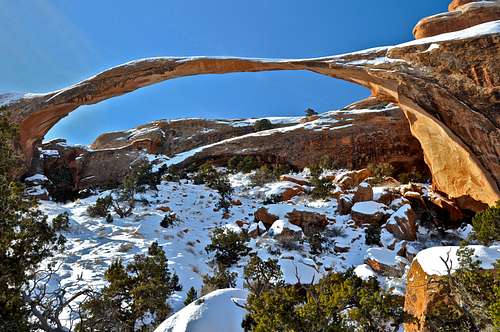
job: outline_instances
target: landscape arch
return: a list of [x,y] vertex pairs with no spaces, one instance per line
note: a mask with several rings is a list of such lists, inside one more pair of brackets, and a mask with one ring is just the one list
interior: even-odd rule
[[[312,59],[280,60],[205,57],[153,58],[130,62],[107,70],[72,86],[46,94],[26,96],[8,105],[7,109],[11,115],[11,121],[19,124],[20,132],[18,143],[27,163],[31,162],[35,146],[56,123],[82,105],[89,105],[163,81],[180,77],[205,74],[215,74],[285,70],[305,70],[358,84],[371,90],[372,95],[380,99],[398,104],[408,118],[412,134],[420,141],[426,162],[431,170],[434,187],[448,196],[462,201],[462,205],[470,205],[468,198],[491,205],[499,199],[500,168],[499,161],[500,131],[497,123],[475,105],[475,99],[463,93],[466,88],[488,94],[486,83],[478,79],[470,86],[461,86],[460,81],[470,83],[468,70],[482,58],[486,60],[484,48],[480,57],[464,57],[456,60],[462,62],[464,77],[453,77],[459,82],[448,82],[451,78],[442,71],[445,59],[435,58],[433,52],[428,51],[429,45],[424,42],[416,45],[381,48],[343,55]],[[463,56],[463,45],[466,40],[443,41],[439,48],[452,48],[458,57]],[[489,38],[491,42],[498,43],[498,36],[487,35],[473,40]],[[470,127],[471,123],[487,130],[471,132]],[[489,61],[488,65],[497,67],[485,69],[499,71],[497,61]],[[457,121],[456,117],[460,117],[463,122]]]

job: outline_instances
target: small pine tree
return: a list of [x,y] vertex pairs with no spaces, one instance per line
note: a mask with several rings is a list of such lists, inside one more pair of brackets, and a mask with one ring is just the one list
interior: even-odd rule
[[393,330],[403,322],[404,316],[403,306],[404,298],[388,293],[381,288],[374,277],[364,282],[350,270],[345,273],[332,273],[324,277],[316,284],[303,284],[299,282],[295,285],[285,285],[272,288],[259,294],[251,293],[248,297],[246,307],[248,313],[242,325],[248,331],[350,331],[354,325],[358,331],[382,331]]
[[254,174],[250,176],[251,185],[254,186],[263,186],[264,184],[272,182],[277,180],[277,176],[274,173],[267,165],[263,165]]
[[[494,331],[500,328],[499,310],[500,302],[498,295],[500,284],[500,278],[496,270],[481,270],[481,262],[473,258],[473,250],[463,246],[457,252],[459,267],[453,271],[456,267],[452,266],[447,258],[444,262],[448,274],[435,281],[440,289],[443,296],[437,298],[426,318],[427,327],[431,330],[440,332],[451,331],[463,332],[470,331]],[[496,268],[500,268],[500,261],[497,261]]]
[[221,265],[226,266],[230,266],[238,261],[240,257],[248,254],[250,250],[246,245],[247,238],[243,233],[239,234],[231,230],[223,228],[216,228],[212,231],[211,238],[211,243],[205,247],[206,253],[214,253],[216,262]]
[[203,286],[201,291],[201,295],[205,295],[209,293],[219,289],[230,288],[234,288],[236,285],[236,281],[237,273],[229,271],[225,266],[221,265],[217,265],[213,275],[212,276],[206,275],[203,276]]
[[496,241],[500,241],[500,201],[498,201],[495,206],[488,208],[482,212],[478,213],[473,219],[472,223],[474,231],[473,238],[477,240],[481,243],[485,245],[489,245]]
[[109,212],[106,217],[106,222],[109,223],[113,223],[114,220],[111,214]]
[[271,259],[264,261],[259,256],[252,256],[249,262],[244,269],[245,287],[249,289],[254,295],[259,296],[264,292],[276,287],[284,285],[284,279],[279,265],[277,260]]
[[122,184],[119,189],[115,192],[116,198],[112,200],[112,204],[115,212],[122,218],[127,217],[131,215],[135,206],[135,195],[137,191],[137,177],[133,174],[129,174],[131,175],[126,176]]
[[260,119],[255,122],[254,127],[255,131],[261,131],[268,130],[274,128],[274,127],[270,120],[266,119]]
[[239,166],[240,170],[244,173],[248,173],[255,169],[259,166],[257,161],[255,157],[251,156],[247,156],[245,157],[244,157]]
[[318,111],[317,113],[314,109],[310,108],[307,108],[305,111],[305,115],[308,117],[318,115]]
[[365,244],[368,245],[375,245],[379,246],[381,245],[380,241],[381,235],[381,231],[380,227],[376,226],[370,226],[366,228],[365,229]]
[[105,217],[109,214],[109,210],[111,207],[113,203],[112,196],[108,195],[104,197],[100,197],[96,200],[95,204],[88,206],[87,210],[87,214],[91,217],[95,218],[96,217],[100,217],[104,218]]
[[188,291],[186,295],[186,300],[185,298],[184,305],[186,306],[195,301],[196,299],[197,301],[198,295],[196,289],[193,287],[191,287]]
[[168,263],[162,248],[155,242],[148,248],[148,255],[136,255],[133,261],[125,267],[121,260],[115,260],[105,274],[105,279],[108,284],[100,291],[96,293],[81,305],[81,320],[77,327],[76,331],[133,331],[138,322],[145,329],[153,327],[165,319],[170,314],[171,309],[167,303],[168,298],[176,291],[181,290],[177,275],[171,273],[168,268]]

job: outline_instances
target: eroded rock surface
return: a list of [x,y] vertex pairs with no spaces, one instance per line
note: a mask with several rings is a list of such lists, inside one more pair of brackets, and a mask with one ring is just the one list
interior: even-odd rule
[[414,36],[418,39],[461,30],[483,23],[498,20],[500,19],[500,1],[470,1],[467,3],[462,3],[460,6],[454,7],[452,11],[432,16],[425,18],[418,22],[413,31]]

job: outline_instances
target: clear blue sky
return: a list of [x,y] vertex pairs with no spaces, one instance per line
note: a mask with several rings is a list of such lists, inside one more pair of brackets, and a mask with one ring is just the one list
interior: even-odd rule
[[[196,55],[225,55],[249,57],[290,58],[316,57],[399,43],[413,39],[411,32],[416,22],[422,17],[445,11],[450,0],[421,0],[417,1],[385,0],[342,1],[330,0],[134,0],[0,0],[0,38],[2,45],[0,56],[0,91],[46,92],[67,86],[112,66],[142,57]],[[46,138],[65,137],[72,143],[89,143],[102,132],[129,128],[155,119],[189,117],[225,118],[300,115],[308,106],[322,112],[341,107],[368,95],[369,91],[348,83],[305,72],[277,72],[200,76],[172,80],[92,106],[83,107],[59,123]]]

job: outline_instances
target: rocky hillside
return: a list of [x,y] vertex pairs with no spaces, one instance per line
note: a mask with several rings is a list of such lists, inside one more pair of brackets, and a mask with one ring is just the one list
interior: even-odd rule
[[413,137],[402,112],[394,105],[380,102],[373,98],[349,106],[342,110],[330,112],[308,118],[269,118],[274,128],[256,132],[254,124],[259,119],[237,120],[232,121],[192,119],[169,121],[158,121],[126,131],[102,134],[89,148],[81,146],[69,146],[60,140],[44,143],[36,154],[30,174],[44,173],[53,184],[52,190],[62,190],[75,194],[86,189],[105,188],[119,184],[130,169],[130,165],[146,160],[162,164],[185,166],[199,166],[208,160],[222,166],[227,165],[228,160],[236,156],[252,156],[262,163],[276,163],[283,164],[298,170],[316,163],[322,158],[327,157],[335,161],[338,167],[353,169],[363,168],[371,164],[390,163],[399,172],[418,170],[424,174],[428,174],[419,142]]

